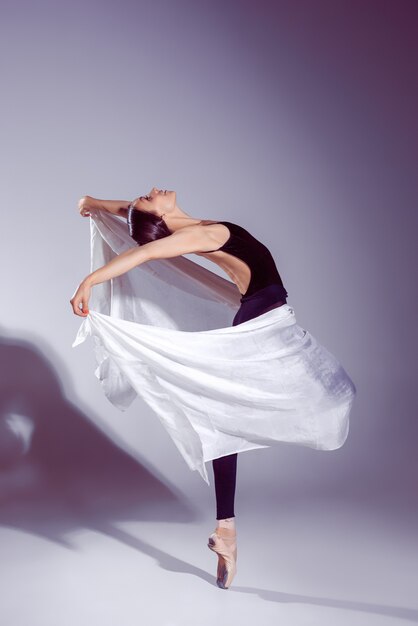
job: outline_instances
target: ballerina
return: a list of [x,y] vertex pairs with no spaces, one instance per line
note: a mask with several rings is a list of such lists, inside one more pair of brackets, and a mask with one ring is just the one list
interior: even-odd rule
[[[171,259],[191,253],[204,257],[215,263],[230,277],[238,292],[239,305],[232,322],[232,326],[255,324],[255,318],[269,319],[266,314],[285,320],[293,312],[287,303],[287,293],[273,257],[267,247],[242,227],[231,222],[200,219],[188,215],[177,205],[176,192],[153,187],[149,193],[132,201],[102,200],[86,196],[80,199],[78,206],[81,216],[94,218],[100,212],[127,220],[129,236],[137,245],[126,249],[101,267],[94,270],[81,282],[70,301],[74,314],[86,318],[90,315],[89,302],[93,286],[120,277],[136,267],[164,259]],[[219,455],[219,450],[231,449],[230,435],[238,435],[233,439],[236,450],[246,450],[270,445],[271,440],[293,441],[322,449],[334,449],[344,443],[348,430],[347,422],[355,390],[354,385],[342,368],[333,361],[334,373],[338,371],[338,394],[330,396],[328,388],[327,412],[331,409],[334,420],[331,439],[328,425],[321,442],[317,427],[312,440],[308,425],[304,426],[305,434],[301,436],[302,429],[295,424],[282,426],[275,431],[266,419],[250,429],[246,429],[246,413],[240,421],[240,433],[231,421],[228,431],[213,418],[209,427],[215,426],[216,446],[200,423],[193,424],[205,448],[204,455],[212,459],[216,500],[216,527],[208,539],[208,547],[218,555],[217,585],[224,589],[229,588],[237,570],[237,539],[234,503],[235,498],[238,451]],[[286,417],[297,409],[291,406],[292,398],[280,396],[280,402],[285,402]],[[260,396],[259,408],[270,408],[272,395]],[[297,350],[302,345],[300,339],[306,342],[307,331],[301,328],[298,336]],[[208,341],[217,339],[215,329],[204,336]],[[221,446],[219,434],[229,437],[227,445]],[[187,460],[186,450],[181,441],[175,441]],[[232,408],[231,400],[224,400],[226,407]],[[248,434],[248,441],[236,437]],[[325,407],[323,388],[321,388],[321,398]],[[182,380],[178,388],[186,391]],[[315,348],[318,352],[318,345],[310,335]],[[283,307],[283,314],[273,310]],[[290,344],[287,337],[282,345]],[[199,401],[203,397],[200,386]],[[241,344],[248,340],[243,335]],[[277,345],[274,357],[277,363]],[[254,413],[249,413],[249,419],[253,419]],[[136,383],[133,375],[129,382]],[[337,395],[339,414],[337,419]],[[329,401],[331,396],[333,400],[332,407]]]

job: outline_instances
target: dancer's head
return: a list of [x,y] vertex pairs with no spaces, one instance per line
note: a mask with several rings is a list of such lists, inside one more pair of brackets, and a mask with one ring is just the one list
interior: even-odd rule
[[141,245],[157,239],[165,237],[171,234],[163,218],[167,214],[173,212],[176,206],[176,195],[175,191],[160,190],[155,187],[146,195],[138,197],[132,202],[128,212],[127,221],[130,235],[137,243]]

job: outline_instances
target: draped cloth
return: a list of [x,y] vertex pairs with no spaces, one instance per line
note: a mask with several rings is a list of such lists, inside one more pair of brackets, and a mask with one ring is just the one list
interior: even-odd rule
[[[96,363],[95,375],[99,380],[105,395],[116,408],[124,412],[138,395],[153,409],[191,470],[197,470],[209,486],[209,480],[205,462],[222,456],[283,443],[299,444],[320,450],[333,450],[343,446],[348,434],[349,417],[357,388],[339,361],[306,330],[297,324],[294,309],[288,303],[235,326],[230,325],[240,305],[240,294],[236,285],[185,257],[178,257],[144,262],[122,275],[94,286],[91,293],[88,316],[82,322],[72,346],[77,346],[89,336],[93,338]],[[90,218],[91,272],[102,266],[133,245],[125,220],[105,212],[93,212]]]

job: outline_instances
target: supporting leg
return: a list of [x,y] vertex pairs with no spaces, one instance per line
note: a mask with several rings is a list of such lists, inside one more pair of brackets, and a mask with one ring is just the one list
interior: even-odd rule
[[212,460],[214,476],[216,500],[216,520],[224,520],[235,517],[234,506],[236,484],[237,464],[238,452],[230,455],[225,456]]
[[208,547],[218,554],[217,575],[217,585],[222,588],[228,589],[236,572],[237,548],[234,505],[237,467],[237,461],[238,453],[237,453],[214,459],[212,462],[214,473],[215,491],[216,495],[217,528],[210,536],[208,542]]

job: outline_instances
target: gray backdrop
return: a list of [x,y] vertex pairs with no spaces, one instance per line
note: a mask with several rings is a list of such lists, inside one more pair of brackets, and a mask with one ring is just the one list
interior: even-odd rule
[[[100,447],[88,425],[93,422],[165,483],[208,503],[209,491],[197,473],[191,472],[152,412],[138,399],[126,413],[118,412],[104,397],[95,374],[91,340],[74,350],[71,346],[81,320],[73,315],[69,301],[81,279],[89,272],[89,220],[78,216],[77,201],[82,195],[129,200],[155,186],[177,190],[178,205],[195,218],[236,220],[271,248],[299,321],[340,359],[358,388],[347,444],[336,452],[321,452],[285,445],[239,456],[238,503],[264,489],[264,498],[333,496],[364,498],[364,505],[409,509],[417,477],[416,304],[417,176],[417,41],[415,35],[416,2],[345,1],[215,2],[170,1],[136,2],[3,2],[0,43],[2,54],[2,257],[2,416],[25,412],[35,423],[31,462],[37,461],[50,472],[61,462],[70,476],[82,446],[91,468],[115,454],[114,445]],[[13,496],[13,487],[5,479],[1,484]],[[6,462],[3,477],[13,471]]]

